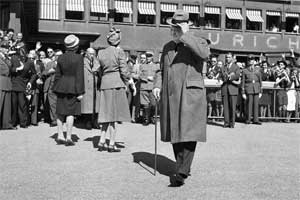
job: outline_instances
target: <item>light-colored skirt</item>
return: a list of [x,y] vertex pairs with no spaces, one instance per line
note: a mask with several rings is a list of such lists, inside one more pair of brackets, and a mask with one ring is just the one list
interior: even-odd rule
[[290,90],[288,91],[287,92],[288,102],[287,107],[287,111],[295,111],[296,109],[296,91],[294,90]]
[[100,90],[100,104],[98,114],[98,123],[117,122],[130,121],[130,114],[128,102],[126,95],[125,88],[116,88],[112,89]]

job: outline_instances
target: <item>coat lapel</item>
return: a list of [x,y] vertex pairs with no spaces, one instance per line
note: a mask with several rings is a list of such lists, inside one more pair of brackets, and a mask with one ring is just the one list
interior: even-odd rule
[[174,41],[171,46],[170,44],[170,49],[168,51],[169,64],[171,65],[173,62],[173,61],[177,54],[177,52],[175,52],[176,44]]

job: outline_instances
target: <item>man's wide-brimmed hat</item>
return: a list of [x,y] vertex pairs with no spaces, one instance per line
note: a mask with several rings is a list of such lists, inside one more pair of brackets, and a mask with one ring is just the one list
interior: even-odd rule
[[74,48],[79,45],[79,38],[72,34],[65,37],[67,38],[64,39],[64,43],[66,48],[70,49]]
[[189,19],[189,13],[183,10],[179,9],[180,10],[176,10],[172,18],[168,18],[167,21],[168,24],[172,26],[178,26],[178,24],[183,23],[188,23],[188,25],[192,25],[193,24]]

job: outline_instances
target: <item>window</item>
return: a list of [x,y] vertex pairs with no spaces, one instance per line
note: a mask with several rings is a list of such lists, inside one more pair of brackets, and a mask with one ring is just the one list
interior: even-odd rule
[[220,7],[205,7],[204,12],[205,10],[204,18],[205,24],[205,28],[220,28],[220,16],[221,12],[220,11]]
[[281,20],[281,13],[278,11],[267,11],[266,15],[267,13],[266,20],[267,20],[266,27],[267,30],[273,32],[277,32],[281,31],[281,26],[280,28]]
[[57,20],[59,19],[59,0],[41,0],[40,3],[40,19],[44,19]]
[[286,32],[300,33],[299,32],[299,13],[286,13],[285,18],[286,16]]
[[235,8],[227,8],[226,11],[226,29],[236,29],[238,30],[242,29],[242,22],[243,18],[241,14],[241,9]]
[[262,10],[247,10],[246,13],[247,18],[246,23],[246,29],[249,30],[261,31],[262,29],[262,24],[263,20],[261,16],[262,16],[261,11]]
[[156,14],[155,7],[155,2],[138,2],[138,23],[147,24],[155,24],[155,18]]
[[91,0],[91,8],[90,19],[92,20],[103,21],[107,21],[108,19],[108,1],[106,0]]
[[199,14],[200,12],[200,7],[197,5],[183,5],[183,10],[184,10],[189,13],[189,18],[193,23],[192,27],[199,27],[200,25],[200,18]]
[[167,24],[167,22],[166,22],[168,18],[173,17],[174,12],[176,11],[178,6],[177,4],[169,3],[161,3],[161,24]]
[[66,10],[65,17],[66,19],[83,20],[84,18],[84,1],[82,0],[66,0]]
[[114,21],[117,22],[132,22],[132,1],[126,0],[116,0],[115,3],[116,12],[115,14]]

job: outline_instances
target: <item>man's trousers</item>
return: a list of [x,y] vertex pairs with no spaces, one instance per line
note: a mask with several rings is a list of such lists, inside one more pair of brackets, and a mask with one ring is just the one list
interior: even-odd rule
[[24,92],[13,91],[12,94],[12,122],[13,126],[16,126],[18,123],[18,119],[21,126],[27,126],[28,120],[28,107],[26,98]]
[[224,124],[229,124],[234,125],[235,123],[236,106],[237,102],[237,95],[224,95],[223,98],[224,120]]
[[191,167],[192,161],[193,161],[194,153],[196,148],[197,142],[182,142],[178,143],[171,144],[173,145],[173,149],[176,160],[176,173],[179,174],[185,178],[189,175]]
[[251,121],[251,118],[253,112],[253,122],[257,122],[259,121],[258,119],[259,103],[259,94],[247,94],[247,120],[250,121]]

